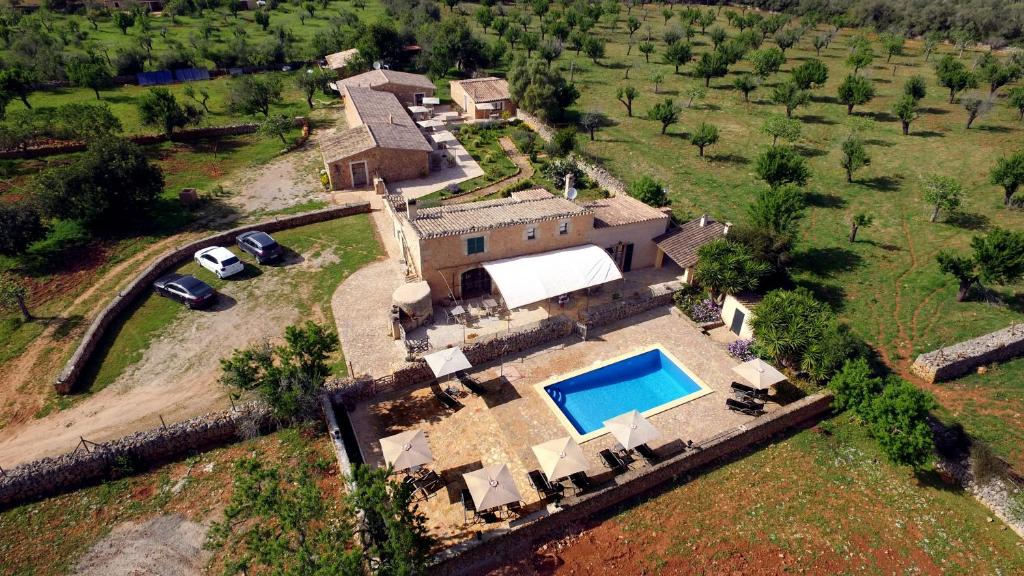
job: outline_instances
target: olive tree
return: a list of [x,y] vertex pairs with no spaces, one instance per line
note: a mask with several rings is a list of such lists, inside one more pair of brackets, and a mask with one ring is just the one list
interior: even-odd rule
[[949,216],[955,214],[960,208],[962,204],[963,190],[959,182],[951,177],[939,175],[929,175],[924,180],[923,186],[924,190],[924,199],[932,208],[929,222],[936,222],[942,212]]

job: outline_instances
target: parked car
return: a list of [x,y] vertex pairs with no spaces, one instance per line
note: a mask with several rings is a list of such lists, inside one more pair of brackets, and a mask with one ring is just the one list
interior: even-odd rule
[[244,270],[244,263],[228,249],[220,246],[215,246],[197,251],[194,256],[197,263],[204,268],[214,273],[220,278],[225,278],[238,273]]
[[211,304],[217,300],[217,294],[212,287],[191,275],[172,274],[159,278],[154,284],[154,289],[160,295],[184,303],[192,309],[202,308]]
[[255,257],[260,264],[262,264],[280,259],[283,253],[283,248],[267,233],[260,231],[250,231],[237,236],[236,241],[239,248]]

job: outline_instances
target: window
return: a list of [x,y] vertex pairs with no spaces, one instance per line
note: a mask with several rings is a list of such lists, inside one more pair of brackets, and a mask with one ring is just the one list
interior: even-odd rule
[[475,237],[466,239],[467,247],[467,254],[469,255],[481,253],[485,252],[484,237]]
[[562,235],[566,235],[568,234],[569,224],[568,222],[563,222],[559,223],[559,234]]
[[536,228],[534,227],[528,227],[526,230],[526,239],[528,240],[532,240],[536,239]]

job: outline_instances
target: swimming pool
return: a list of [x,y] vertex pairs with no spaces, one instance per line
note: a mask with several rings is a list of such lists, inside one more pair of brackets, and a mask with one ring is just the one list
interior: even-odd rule
[[598,367],[538,386],[543,395],[563,418],[563,424],[567,423],[578,440],[588,440],[605,433],[603,421],[635,409],[645,416],[650,416],[711,392],[709,388],[659,345],[609,362]]

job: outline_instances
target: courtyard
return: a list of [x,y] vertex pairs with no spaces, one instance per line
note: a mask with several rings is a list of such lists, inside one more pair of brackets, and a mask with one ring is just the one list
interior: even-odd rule
[[[748,422],[753,418],[726,409],[725,399],[731,396],[732,368],[739,363],[688,319],[680,318],[667,305],[592,333],[587,341],[571,340],[505,358],[503,362],[473,368],[472,376],[487,390],[482,395],[462,395],[459,408],[450,411],[441,407],[430,384],[404,390],[356,405],[350,416],[364,461],[372,465],[385,465],[378,439],[409,430],[422,430],[427,436],[434,458],[428,467],[442,477],[444,485],[418,505],[428,518],[429,529],[444,547],[475,537],[504,531],[549,511],[530,483],[527,473],[540,467],[530,447],[546,441],[571,435],[569,429],[544,401],[535,386],[552,378],[658,344],[673,355],[713,391],[708,394],[651,416],[650,421],[661,433],[661,439],[649,445],[661,457],[675,455],[690,441],[698,443]],[[460,497],[465,484],[461,475],[487,466],[507,464],[523,499],[524,511],[517,517],[495,523],[467,523]],[[610,481],[614,475],[600,461],[599,451],[615,447],[615,439],[608,433],[580,444],[590,464],[587,474],[597,485]],[[633,470],[647,465],[637,457],[630,465]],[[778,407],[770,401],[767,410]]]

